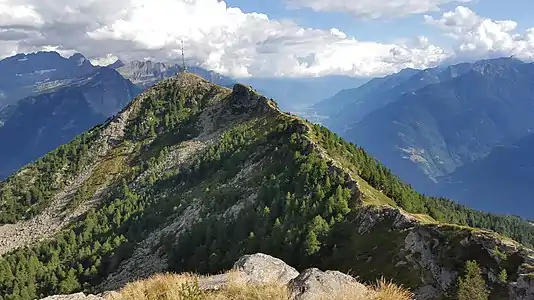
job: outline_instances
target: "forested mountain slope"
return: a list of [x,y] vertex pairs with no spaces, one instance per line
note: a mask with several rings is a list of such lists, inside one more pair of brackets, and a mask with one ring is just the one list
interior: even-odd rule
[[534,130],[534,101],[534,89],[532,83],[534,79],[534,64],[528,64],[508,59],[497,59],[477,62],[466,72],[447,81],[429,85],[415,91],[403,94],[395,101],[368,115],[351,130],[344,134],[349,140],[358,142],[401,177],[417,187],[424,188],[424,182],[418,181],[417,176],[422,177],[427,176],[432,179],[451,173],[458,167],[486,157],[496,146],[509,145],[529,134]]
[[440,188],[434,194],[446,195],[460,201],[467,205],[481,209],[488,210],[534,218],[534,205],[533,201],[534,189],[532,182],[534,175],[534,135],[531,134],[512,144],[494,148],[488,156],[472,163],[458,168],[452,173],[438,179]]
[[73,79],[69,83],[45,93],[23,99],[0,110],[0,140],[3,147],[0,147],[0,179],[4,179],[26,164],[35,160],[61,145],[69,142],[78,135],[103,122],[121,110],[141,91],[114,70],[107,68],[99,68],[93,72],[79,78]]
[[[534,226],[518,218],[497,216],[471,210],[446,200],[426,197],[413,191],[363,150],[346,142],[326,129],[281,112],[275,103],[243,85],[235,85],[232,90],[215,85],[192,74],[180,74],[151,88],[137,98],[114,118],[53,151],[0,184],[0,219],[5,225],[0,228],[0,291],[1,299],[31,299],[53,294],[116,289],[131,281],[164,271],[215,273],[229,269],[237,258],[246,253],[264,252],[279,257],[299,269],[311,266],[349,271],[368,283],[384,276],[410,288],[422,299],[454,299],[457,288],[455,283],[467,260],[479,261],[492,298],[531,299],[534,293],[529,274],[534,271],[534,255],[531,250],[503,236],[509,236],[527,245],[534,245]],[[492,232],[459,225],[489,228],[502,234]]]

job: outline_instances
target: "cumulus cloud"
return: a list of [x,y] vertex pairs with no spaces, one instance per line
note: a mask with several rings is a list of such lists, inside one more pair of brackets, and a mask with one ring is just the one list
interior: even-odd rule
[[439,63],[447,54],[440,48],[428,43],[412,42],[389,44],[361,41],[347,35],[338,29],[323,30],[310,28],[303,28],[292,22],[270,19],[267,15],[259,13],[246,13],[219,0],[28,0],[0,0],[0,55],[5,56],[17,52],[29,52],[44,49],[55,49],[65,52],[79,51],[98,63],[107,62],[111,56],[125,60],[140,59],[171,60],[180,58],[180,40],[184,40],[187,58],[190,62],[225,74],[237,76],[302,76],[336,74],[345,74],[367,76],[388,74],[406,67],[427,67]]
[[442,5],[452,3],[467,3],[473,0],[356,0],[352,1],[342,0],[286,0],[290,8],[309,8],[315,11],[338,12],[343,12],[352,14],[359,18],[374,19],[385,17],[395,18],[396,17],[401,17],[412,14],[418,14],[433,11],[438,11]]
[[455,56],[463,58],[474,58],[508,56],[514,56],[520,59],[531,61],[534,60],[534,28],[527,29],[524,33],[517,33],[518,24],[514,21],[508,20],[497,21],[479,16],[473,11],[467,7],[459,6],[455,10],[444,13],[441,17],[437,19],[430,16],[425,16],[426,22],[436,26],[445,31],[447,35],[453,38],[457,43],[454,50]]

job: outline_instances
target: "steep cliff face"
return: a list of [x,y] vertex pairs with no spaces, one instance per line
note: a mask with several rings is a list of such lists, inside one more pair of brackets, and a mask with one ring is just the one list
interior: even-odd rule
[[[230,89],[215,85],[193,74],[182,74],[164,81],[139,96],[116,116],[22,169],[0,185],[0,220],[7,224],[0,227],[0,240],[8,241],[1,246],[0,293],[20,300],[83,291],[95,293],[119,289],[128,283],[167,271],[212,274],[231,269],[235,261],[244,254],[261,252],[276,256],[299,270],[315,267],[325,270],[338,270],[358,275],[363,282],[372,282],[383,276],[412,289],[420,299],[451,298],[456,291],[455,283],[468,259],[480,262],[493,299],[509,295],[519,300],[532,291],[526,269],[532,259],[529,250],[494,233],[471,228],[440,224],[427,215],[415,213],[424,210],[444,220],[472,216],[483,219],[482,215],[442,200],[426,198],[403,185],[364,151],[343,141],[325,129],[281,112],[274,101],[259,94],[250,87],[239,84]],[[510,227],[528,237],[529,229],[523,230],[524,221],[515,221]],[[14,289],[14,271],[21,275],[16,277],[17,284],[30,287],[26,290]],[[504,270],[508,276],[503,282],[495,278]],[[315,270],[302,276],[314,279]],[[507,219],[488,216],[500,222]]]

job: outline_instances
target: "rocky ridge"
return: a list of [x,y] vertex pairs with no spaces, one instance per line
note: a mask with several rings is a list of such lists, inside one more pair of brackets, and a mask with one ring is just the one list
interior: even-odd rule
[[[450,295],[451,284],[455,282],[466,259],[480,259],[485,262],[483,272],[487,279],[501,295],[511,295],[512,299],[528,299],[534,289],[528,279],[529,270],[528,266],[533,259],[530,251],[519,245],[491,232],[450,225],[439,224],[421,216],[410,214],[398,208],[390,198],[388,203],[369,202],[379,191],[373,189],[314,138],[314,129],[303,120],[280,112],[273,101],[258,94],[251,88],[243,85],[235,85],[233,90],[217,87],[194,75],[186,74],[163,82],[159,87],[151,89],[142,97],[135,101],[108,124],[98,130],[101,143],[96,143],[93,149],[99,155],[91,155],[91,162],[99,162],[102,155],[111,154],[120,149],[123,155],[131,157],[135,147],[125,140],[129,135],[129,124],[142,125],[151,121],[147,116],[141,114],[144,108],[144,101],[153,100],[166,85],[178,86],[192,93],[182,95],[187,106],[192,107],[210,102],[193,120],[196,133],[177,141],[173,140],[168,150],[153,165],[132,181],[129,187],[136,192],[143,193],[145,178],[165,175],[162,171],[187,169],[193,159],[209,151],[211,142],[216,145],[229,130],[237,126],[261,126],[268,123],[264,116],[273,115],[281,119],[291,121],[291,132],[305,135],[303,151],[306,155],[317,155],[326,165],[330,174],[339,174],[345,188],[350,189],[350,210],[347,225],[351,226],[347,238],[340,238],[338,260],[334,256],[329,263],[342,271],[357,268],[357,273],[363,281],[370,282],[383,275],[413,289],[419,299],[434,299]],[[179,184],[150,197],[155,202],[163,201],[168,195],[177,194],[181,197],[170,210],[174,212],[167,216],[157,229],[136,244],[133,255],[123,260],[101,285],[99,291],[119,289],[127,283],[168,270],[162,238],[169,237],[175,241],[193,225],[214,214],[219,215],[217,222],[231,221],[247,203],[255,203],[259,189],[247,188],[253,179],[253,170],[262,170],[268,159],[254,152],[244,162],[237,173],[216,186],[219,190],[239,182],[235,190],[239,193],[237,200],[220,211],[210,210],[204,198],[211,198],[208,186],[200,184],[186,188]],[[299,290],[303,293],[307,290],[332,290],[342,282],[352,282],[349,278],[338,273],[311,269],[300,274],[305,284],[299,284]],[[311,288],[306,285],[318,277],[333,278],[333,288]],[[510,282],[504,284],[498,282],[495,275],[504,269],[509,274]],[[275,277],[292,278],[293,271],[286,270]],[[218,277],[218,281],[211,277],[219,287],[225,278]],[[247,269],[245,261],[240,264]],[[263,272],[261,268],[255,271]]]

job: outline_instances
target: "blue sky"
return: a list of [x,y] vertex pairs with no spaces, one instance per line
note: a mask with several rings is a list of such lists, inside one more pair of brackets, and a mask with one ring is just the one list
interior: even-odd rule
[[0,0],[0,58],[23,52],[54,50],[66,56],[79,51],[97,64],[107,64],[116,60],[149,59],[163,61],[179,61],[181,40],[185,44],[188,62],[227,75],[236,77],[265,76],[269,77],[343,75],[366,77],[387,75],[405,68],[428,68],[447,62],[513,55],[526,61],[534,61],[534,19],[530,15],[534,8],[532,0],[253,0],[91,0]]
[[[364,20],[355,17],[345,12],[316,12],[310,9],[288,9],[285,0],[226,0],[229,6],[238,7],[247,12],[257,12],[264,13],[275,19],[290,19],[305,27],[321,28],[326,29],[334,27],[340,29],[349,35],[361,40],[376,41],[386,43],[394,41],[399,38],[408,38],[418,35],[423,35],[433,39],[435,43],[444,44],[451,44],[449,40],[443,43],[442,32],[436,28],[426,25],[422,13],[399,18],[384,18],[373,20]],[[481,16],[495,20],[511,20],[517,22],[519,31],[534,27],[534,19],[532,15],[534,8],[534,0],[512,0],[508,1],[496,0],[479,0],[473,2],[461,4],[471,9]],[[458,4],[451,3],[441,6],[442,11],[430,12],[426,14],[437,16],[442,12],[453,10]]]
[[[426,34],[436,30],[429,28],[420,28],[424,20],[421,15],[399,19],[360,20],[347,13],[339,12],[314,12],[313,10],[305,8],[301,9],[288,9],[282,0],[259,0],[255,1],[239,0],[231,0],[226,2],[231,6],[242,8],[246,12],[259,12],[264,13],[275,19],[290,19],[305,27],[328,29],[331,28],[338,28],[350,35],[362,40],[368,40],[386,42],[393,40],[401,36],[412,36],[415,34]],[[393,27],[396,31],[391,31]]]

